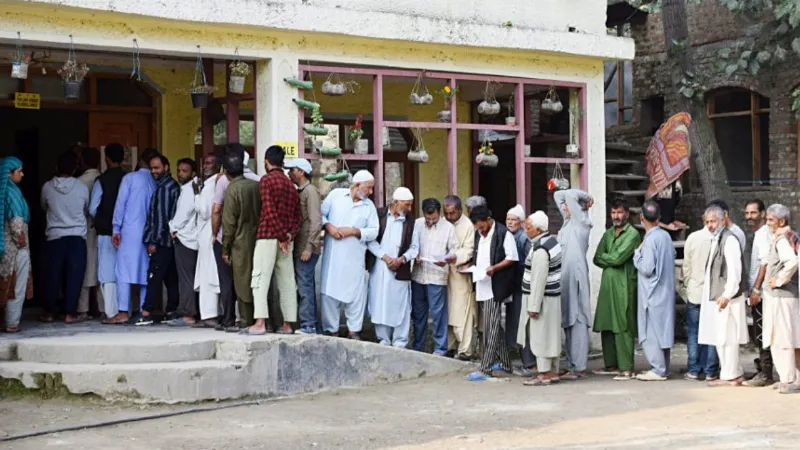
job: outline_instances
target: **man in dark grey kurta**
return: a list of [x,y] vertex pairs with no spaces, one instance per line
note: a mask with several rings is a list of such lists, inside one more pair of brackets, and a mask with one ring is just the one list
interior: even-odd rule
[[648,200],[643,206],[640,219],[646,230],[643,242],[634,252],[634,265],[638,272],[637,288],[638,294],[638,336],[647,360],[651,367],[649,371],[638,375],[637,379],[643,381],[665,381],[669,371],[670,351],[674,343],[675,303],[675,250],[669,234],[658,226],[660,211],[657,203]]

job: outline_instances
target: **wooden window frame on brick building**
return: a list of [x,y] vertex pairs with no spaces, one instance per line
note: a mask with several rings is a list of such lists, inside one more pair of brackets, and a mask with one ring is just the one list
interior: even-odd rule
[[[632,68],[632,61],[617,61],[612,70],[604,80],[604,104],[617,103],[616,114],[617,119],[615,124],[606,124],[606,129],[610,126],[617,126],[626,125],[633,122],[633,95],[629,96],[632,98],[627,99],[630,104],[627,103],[625,97],[625,64],[630,62],[631,70]],[[615,75],[617,76],[617,93],[616,97],[607,97],[607,92]],[[624,24],[620,24],[615,27],[616,31],[616,35],[621,37],[625,36]],[[631,110],[631,122],[625,123],[625,112]],[[632,69],[628,76],[632,77]]]
[[[752,186],[756,187],[769,184],[770,179],[762,179],[761,172],[762,164],[769,164],[769,160],[765,161],[761,161],[761,133],[759,117],[764,114],[769,115],[771,110],[769,107],[765,108],[760,107],[759,103],[760,97],[768,98],[763,96],[755,91],[742,88],[723,88],[710,93],[707,97],[706,105],[707,115],[716,136],[717,128],[715,119],[720,119],[734,117],[742,117],[749,116],[751,129]],[[732,92],[736,90],[748,91],[750,95],[750,104],[749,109],[745,110],[720,113],[715,113],[716,98],[719,94],[727,92]]]

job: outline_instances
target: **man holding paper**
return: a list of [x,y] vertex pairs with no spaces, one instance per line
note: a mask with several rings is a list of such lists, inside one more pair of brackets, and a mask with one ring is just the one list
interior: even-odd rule
[[434,355],[445,356],[448,346],[447,338],[448,316],[447,286],[449,273],[447,264],[456,261],[455,251],[459,248],[454,226],[449,222],[440,218],[441,204],[437,199],[429,198],[422,201],[424,217],[416,220],[414,233],[419,238],[419,253],[413,268],[412,279],[412,320],[414,324],[414,337],[413,350],[423,351],[429,311],[433,318]]

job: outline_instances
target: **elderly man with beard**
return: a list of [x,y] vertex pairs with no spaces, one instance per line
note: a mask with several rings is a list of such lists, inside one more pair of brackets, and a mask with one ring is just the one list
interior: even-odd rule
[[375,180],[371,173],[365,170],[360,170],[352,177],[352,186],[348,189],[334,189],[327,196],[322,205],[322,222],[326,232],[321,273],[321,303],[323,332],[329,335],[338,335],[341,317],[341,310],[345,309],[349,338],[359,340],[363,324],[367,294],[367,276],[365,266],[365,255],[368,243],[376,239],[379,231],[379,222],[376,208],[369,198],[373,191]]
[[744,293],[746,289],[742,253],[738,239],[725,224],[726,213],[718,206],[710,206],[705,213],[707,229],[714,235],[706,268],[700,315],[700,323],[698,340],[699,344],[716,346],[720,364],[719,380],[709,382],[709,386],[739,386],[744,380],[744,372],[740,362],[740,344],[748,343]]
[[519,348],[522,366],[514,369],[514,374],[524,377],[531,377],[536,364],[535,358],[530,348],[529,342],[525,342],[524,346],[517,346],[517,337],[521,311],[523,302],[522,280],[525,270],[525,258],[531,249],[531,241],[523,228],[526,217],[523,207],[518,204],[507,212],[506,219],[506,226],[513,235],[517,248],[519,259],[516,269],[515,289],[511,303],[506,304],[505,327],[506,338],[509,348]]
[[216,242],[216,237],[212,230],[212,215],[217,181],[225,176],[220,173],[220,163],[218,155],[207,155],[203,160],[202,186],[199,187],[199,192],[194,198],[194,207],[196,214],[197,241],[198,245],[197,262],[194,280],[194,289],[199,292],[200,321],[192,326],[199,328],[215,328],[220,326],[218,318],[220,309],[219,304],[220,292],[225,289],[232,293],[232,283],[229,266],[223,264],[227,278],[223,279],[220,274],[215,255],[214,246]]
[[455,353],[455,357],[460,360],[471,360],[474,349],[475,327],[477,305],[475,299],[475,295],[470,274],[459,273],[459,268],[467,265],[472,259],[473,254],[475,229],[467,216],[463,214],[460,197],[449,195],[444,198],[443,208],[445,217],[453,225],[459,246],[455,253],[456,261],[449,265],[448,288],[448,341],[449,349]]
[[631,380],[634,375],[634,342],[636,334],[636,316],[637,312],[636,283],[637,274],[633,262],[633,255],[641,240],[638,232],[629,222],[629,208],[625,199],[615,199],[611,205],[611,218],[613,226],[605,232],[597,248],[593,261],[595,265],[603,270],[594,321],[594,331],[601,334],[605,368],[593,372],[602,375],[615,375],[615,380]]
[[369,285],[369,308],[371,320],[375,327],[375,332],[380,344],[404,348],[408,345],[411,313],[411,263],[419,253],[419,238],[415,228],[415,220],[411,213],[413,202],[413,195],[410,190],[404,187],[400,187],[395,190],[392,203],[388,209],[382,209],[378,212],[379,220],[379,231],[377,239],[368,243],[367,266],[370,270]]
[[193,159],[183,158],[177,164],[177,174],[178,182],[181,186],[175,214],[169,225],[175,249],[175,262],[178,274],[179,290],[178,318],[167,323],[172,326],[190,326],[196,322],[197,310],[197,295],[194,288],[194,283],[198,251],[197,228],[197,217],[195,209],[195,197],[199,192],[199,186],[195,177],[197,167]]

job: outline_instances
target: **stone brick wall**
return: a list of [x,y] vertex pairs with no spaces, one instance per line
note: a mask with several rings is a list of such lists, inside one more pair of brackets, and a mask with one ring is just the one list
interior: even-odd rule
[[[800,218],[800,206],[796,200],[800,192],[798,185],[798,125],[791,108],[791,92],[800,82],[800,58],[793,56],[775,66],[762,69],[758,76],[739,74],[729,78],[723,74],[714,76],[709,84],[711,90],[729,87],[739,87],[755,91],[770,99],[769,153],[770,186],[737,191],[735,197],[741,209],[746,198],[759,197],[768,204],[779,202],[791,207],[794,217]],[[642,101],[655,96],[663,96],[665,101],[665,118],[676,112],[676,90],[672,88],[667,68],[663,64],[666,58],[661,14],[650,14],[645,23],[633,25],[630,30],[636,43],[636,57],[633,63],[633,83],[634,119],[632,124],[607,129],[607,142],[626,142],[645,147],[651,136],[641,127]],[[718,74],[719,50],[733,44],[746,45],[763,30],[762,23],[746,21],[715,1],[707,1],[688,6],[689,30],[697,73]],[[685,197],[679,210],[679,217],[697,229],[705,202],[701,192],[690,192]]]

